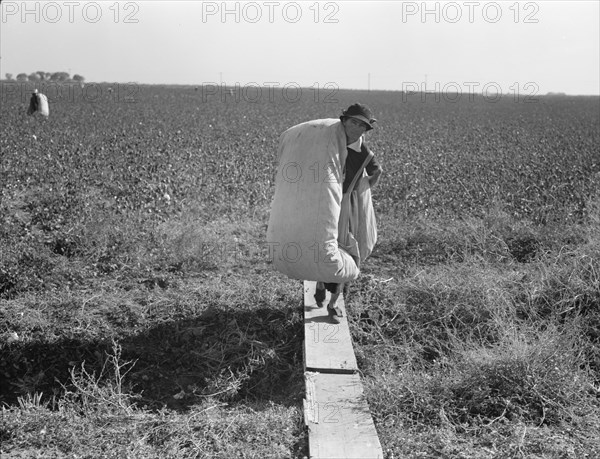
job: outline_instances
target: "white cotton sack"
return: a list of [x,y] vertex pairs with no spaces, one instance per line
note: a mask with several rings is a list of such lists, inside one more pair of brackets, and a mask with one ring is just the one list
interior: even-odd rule
[[341,283],[356,279],[360,273],[354,258],[338,245],[338,226],[342,197],[343,169],[347,154],[345,132],[340,119],[322,119],[299,124],[287,130],[280,136],[279,151],[279,161],[275,183],[275,190],[267,232],[267,238],[274,267],[280,272],[294,279]]

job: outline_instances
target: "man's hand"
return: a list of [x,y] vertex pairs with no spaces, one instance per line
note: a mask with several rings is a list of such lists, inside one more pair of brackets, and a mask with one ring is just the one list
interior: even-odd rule
[[378,181],[382,173],[382,168],[380,167],[374,171],[372,175],[368,176],[369,178],[369,183],[371,187],[372,188]]

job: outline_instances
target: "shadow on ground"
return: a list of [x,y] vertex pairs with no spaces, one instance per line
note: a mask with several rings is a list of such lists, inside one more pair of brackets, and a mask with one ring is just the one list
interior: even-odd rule
[[[301,305],[296,304],[285,307],[269,308],[210,307],[197,317],[158,324],[136,334],[122,338],[117,342],[121,347],[120,363],[134,362],[122,367],[123,382],[126,392],[141,395],[137,403],[150,409],[168,408],[182,411],[204,399],[211,397],[233,404],[242,401],[270,401],[287,405],[300,405],[304,390],[302,352],[303,331]],[[45,398],[54,396],[59,397],[71,384],[70,369],[81,369],[82,362],[88,374],[102,375],[99,384],[115,383],[115,375],[108,356],[114,353],[113,341],[82,341],[75,339],[57,339],[53,341],[28,343],[16,342],[4,344],[0,358],[0,403],[10,405],[18,404],[18,397],[28,393],[43,392]]]

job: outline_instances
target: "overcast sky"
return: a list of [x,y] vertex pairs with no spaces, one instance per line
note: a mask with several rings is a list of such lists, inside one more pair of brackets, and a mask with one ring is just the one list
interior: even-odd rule
[[89,81],[188,84],[208,83],[315,86],[322,88],[329,83],[341,88],[407,90],[419,88],[481,92],[483,88],[532,94],[563,92],[570,94],[600,94],[600,5],[598,1],[476,1],[437,2],[377,1],[290,2],[282,1],[233,2],[167,1],[98,2],[78,1],[35,2],[3,1],[0,35],[0,74],[63,71],[82,75]]

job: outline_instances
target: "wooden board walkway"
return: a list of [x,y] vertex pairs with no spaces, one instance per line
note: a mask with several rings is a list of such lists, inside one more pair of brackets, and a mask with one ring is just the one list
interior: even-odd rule
[[330,298],[329,291],[322,309],[318,307],[314,298],[316,282],[304,282],[304,303],[305,307],[304,320],[304,342],[305,370],[310,371],[345,373],[352,374],[358,370],[347,321],[343,295],[339,296],[336,306],[342,310],[343,316],[338,324],[330,323],[326,306]]
[[[342,310],[343,316],[339,324],[329,323],[326,307],[318,308],[314,299],[316,283],[304,281],[305,318],[305,335],[304,345],[306,397],[304,403],[304,414],[309,436],[309,459],[382,459],[383,455],[381,447],[363,390],[353,349],[342,294],[335,305]],[[330,296],[328,291],[324,306],[328,303]]]

